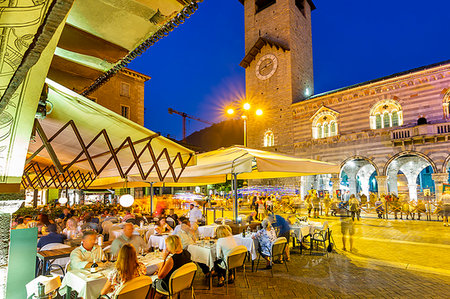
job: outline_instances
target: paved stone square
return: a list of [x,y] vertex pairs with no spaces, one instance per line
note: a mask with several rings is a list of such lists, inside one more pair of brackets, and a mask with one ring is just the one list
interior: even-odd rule
[[[301,254],[297,248],[292,251],[288,274],[284,265],[274,265],[274,277],[271,278],[270,270],[261,270],[251,273],[251,264],[247,263],[250,288],[246,287],[242,272],[238,272],[236,283],[229,286],[229,295],[225,296],[225,289],[214,286],[212,290],[207,289],[203,274],[199,271],[195,282],[196,298],[352,298],[448,298],[450,293],[450,228],[442,226],[441,222],[431,221],[381,220],[367,217],[355,222],[354,252],[342,251],[342,244],[339,218],[327,217],[317,221],[329,221],[337,249],[327,257],[316,251],[311,256],[308,249]],[[190,296],[186,291],[182,297]]]

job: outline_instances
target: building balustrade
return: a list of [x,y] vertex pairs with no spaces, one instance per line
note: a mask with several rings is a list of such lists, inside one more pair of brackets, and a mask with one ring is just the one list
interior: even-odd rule
[[396,145],[399,143],[403,144],[406,142],[429,142],[448,141],[448,137],[450,134],[450,122],[445,123],[427,124],[414,126],[414,127],[395,129],[390,132],[391,137],[391,141]]

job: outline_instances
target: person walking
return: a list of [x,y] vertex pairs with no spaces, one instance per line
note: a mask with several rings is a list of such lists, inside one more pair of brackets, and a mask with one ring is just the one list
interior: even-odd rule
[[445,191],[443,195],[441,197],[441,203],[443,211],[443,225],[447,227],[449,226],[450,208],[450,191]]
[[358,222],[360,219],[360,204],[358,200],[354,194],[350,195],[349,204],[352,220],[353,221],[354,221],[356,215]]

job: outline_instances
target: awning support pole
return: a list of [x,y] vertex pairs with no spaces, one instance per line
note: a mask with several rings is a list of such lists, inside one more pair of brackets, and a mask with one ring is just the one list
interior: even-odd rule
[[154,182],[150,182],[150,214],[153,214],[153,200],[154,192],[154,188],[153,186]]
[[238,197],[237,180],[237,174],[235,173],[233,173],[233,185],[234,195],[233,210],[234,218],[236,225],[238,222]]

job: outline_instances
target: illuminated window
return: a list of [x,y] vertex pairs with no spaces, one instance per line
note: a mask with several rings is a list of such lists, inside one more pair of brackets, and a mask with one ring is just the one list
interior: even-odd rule
[[381,115],[382,114],[377,114],[376,117],[376,129],[378,129],[382,128]]
[[129,107],[127,106],[121,105],[121,115],[124,117],[129,119]]
[[325,107],[322,107],[315,113],[311,119],[312,121],[312,134],[314,139],[326,138],[338,135],[338,128],[337,117],[338,113],[332,110]]
[[120,95],[126,97],[130,97],[130,84],[123,82],[121,82],[120,89]]
[[270,130],[269,130],[265,132],[264,137],[264,147],[269,147],[274,146],[275,142],[274,141],[274,135],[272,131]]
[[443,113],[444,119],[450,119],[450,106],[449,108],[450,102],[450,89],[449,89],[444,96],[443,103]]
[[370,125],[371,129],[377,129],[393,127],[399,126],[403,125],[403,119],[402,108],[398,102],[394,100],[383,100],[378,102],[374,105],[370,111]]

